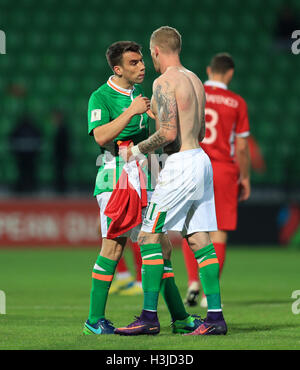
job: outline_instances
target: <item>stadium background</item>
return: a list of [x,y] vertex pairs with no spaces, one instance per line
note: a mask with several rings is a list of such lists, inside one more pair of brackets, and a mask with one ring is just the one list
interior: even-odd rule
[[[112,74],[104,58],[107,47],[116,40],[134,40],[142,45],[147,70],[143,86],[147,96],[151,96],[152,83],[156,75],[152,66],[148,45],[151,32],[160,25],[169,25],[178,29],[183,37],[182,61],[184,65],[198,74],[202,80],[206,79],[205,68],[214,54],[223,50],[231,53],[236,63],[236,71],[230,89],[244,97],[248,105],[251,131],[259,147],[264,162],[251,169],[252,194],[251,199],[239,207],[239,229],[230,235],[230,244],[257,244],[300,247],[299,229],[300,171],[299,121],[300,113],[299,95],[300,75],[299,70],[300,56],[291,52],[292,41],[290,29],[299,29],[300,1],[260,0],[243,1],[191,0],[180,1],[134,0],[130,1],[68,0],[23,0],[16,3],[8,0],[0,0],[0,27],[6,34],[6,54],[0,55],[0,80],[1,102],[0,133],[0,246],[15,245],[99,245],[97,233],[97,206],[92,196],[96,172],[97,144],[87,134],[87,105],[90,94]],[[14,144],[12,134],[20,117],[26,114],[41,134],[29,146],[36,147],[36,166],[29,164],[28,173],[22,174],[21,185],[18,181],[19,171],[17,157],[13,150],[23,145]],[[63,132],[61,138],[70,152],[67,158],[55,146],[56,126],[53,122],[53,111],[63,112],[68,140]],[[56,186],[60,172],[56,172],[58,162],[66,165],[57,169],[66,174],[66,184]],[[31,172],[36,176],[36,188],[23,189]],[[284,23],[280,21],[287,3],[292,15]],[[28,145],[28,138],[22,144]]]

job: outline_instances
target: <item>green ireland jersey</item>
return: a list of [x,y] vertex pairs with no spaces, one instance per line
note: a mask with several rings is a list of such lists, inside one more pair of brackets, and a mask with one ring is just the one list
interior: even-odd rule
[[[94,196],[103,192],[111,192],[121,173],[124,163],[123,159],[118,154],[118,148],[117,141],[123,141],[132,140],[135,145],[149,137],[149,116],[145,113],[140,115],[135,115],[121,133],[110,143],[100,148],[100,155],[97,160],[99,167],[95,182]],[[144,95],[140,85],[134,85],[132,90],[125,89],[118,86],[114,83],[111,76],[108,81],[91,94],[88,105],[88,131],[89,135],[93,135],[93,129],[99,126],[107,124],[121,115],[130,105],[133,99],[141,94]],[[147,174],[148,181],[147,186],[147,190],[151,190],[151,177],[149,171],[145,170]]]

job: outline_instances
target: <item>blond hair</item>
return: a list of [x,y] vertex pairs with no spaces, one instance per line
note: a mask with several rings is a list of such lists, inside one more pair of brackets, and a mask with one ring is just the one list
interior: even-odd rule
[[168,54],[169,53],[177,53],[179,54],[181,50],[181,43],[182,45],[181,37],[180,33],[174,28],[167,26],[162,26],[153,32],[150,39],[150,44],[154,46],[159,46],[162,51],[163,52]]

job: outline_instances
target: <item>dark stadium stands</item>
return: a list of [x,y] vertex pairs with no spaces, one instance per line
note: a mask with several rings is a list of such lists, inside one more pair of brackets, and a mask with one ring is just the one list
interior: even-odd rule
[[[251,129],[261,148],[267,167],[264,173],[252,173],[252,184],[286,185],[287,181],[293,186],[299,185],[300,126],[299,122],[300,112],[299,96],[300,76],[299,70],[300,55],[293,55],[291,51],[278,49],[274,37],[274,29],[282,1],[276,0],[262,1],[258,0],[244,1],[229,0],[223,1],[204,0],[166,1],[133,0],[129,2],[124,1],[74,0],[23,0],[16,3],[9,0],[0,0],[0,28],[5,31],[7,42],[7,55],[0,55],[0,85],[1,95],[0,140],[0,185],[9,187],[14,184],[17,174],[17,168],[9,148],[8,138],[19,114],[26,110],[32,114],[44,137],[42,154],[39,159],[38,176],[41,186],[51,187],[54,181],[52,136],[54,128],[51,122],[51,110],[59,108],[66,112],[68,119],[72,155],[67,168],[67,176],[70,189],[92,189],[96,172],[97,145],[87,134],[87,104],[90,93],[107,80],[111,72],[106,63],[105,52],[110,43],[122,39],[132,39],[142,44],[148,70],[144,86],[146,92],[150,97],[152,82],[156,75],[151,63],[148,45],[151,32],[156,28],[165,24],[176,27],[183,35],[182,63],[198,73],[202,80],[206,80],[205,69],[214,52],[229,51],[236,61],[236,73],[230,89],[244,97],[248,104]],[[27,90],[25,97],[16,97],[9,88],[12,84],[22,86]],[[294,0],[289,3],[299,12],[300,1]]]

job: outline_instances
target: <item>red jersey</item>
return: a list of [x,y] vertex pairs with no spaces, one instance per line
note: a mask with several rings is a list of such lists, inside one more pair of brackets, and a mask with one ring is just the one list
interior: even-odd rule
[[246,101],[242,97],[228,90],[226,85],[223,83],[215,81],[206,81],[204,85],[206,96],[205,114],[206,130],[206,135],[204,139],[200,144],[212,161],[230,163],[234,163],[235,147],[235,137],[247,137],[250,133]]

